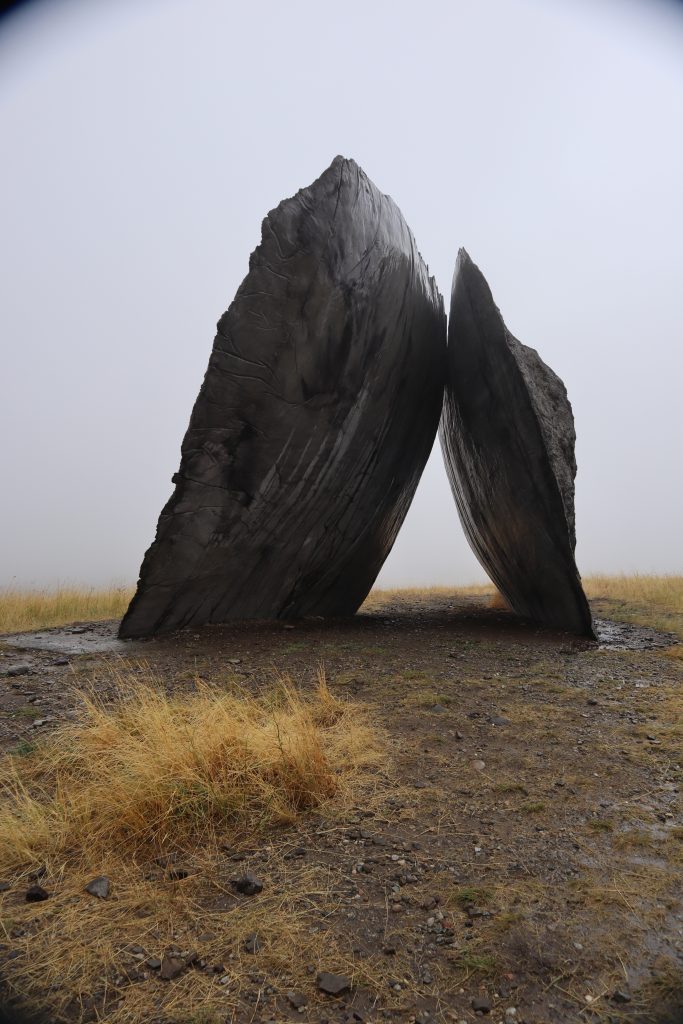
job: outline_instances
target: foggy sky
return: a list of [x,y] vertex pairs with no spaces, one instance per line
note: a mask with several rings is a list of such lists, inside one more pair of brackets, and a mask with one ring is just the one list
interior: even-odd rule
[[[266,212],[318,176],[338,152],[359,162],[379,188],[397,201],[448,304],[455,256],[463,244],[486,276],[510,331],[540,354],[566,382],[577,426],[577,554],[580,571],[681,571],[683,302],[683,22],[678,5],[621,0],[347,0],[343,5],[316,0],[67,0],[30,6],[0,22],[0,251],[2,366],[0,381],[0,584],[133,583],[178,466],[180,445],[203,376],[218,320],[245,274]],[[484,578],[460,528],[437,442],[409,515],[379,580],[383,585],[462,583]]]

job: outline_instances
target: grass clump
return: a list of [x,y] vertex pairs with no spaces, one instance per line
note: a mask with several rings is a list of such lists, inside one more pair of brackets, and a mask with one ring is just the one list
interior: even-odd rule
[[622,849],[648,849],[656,846],[661,840],[643,831],[629,831],[621,833],[615,837],[614,842],[615,846]]
[[191,843],[209,828],[228,831],[233,838],[277,824],[292,823],[298,815],[336,796],[359,770],[378,763],[377,737],[359,710],[332,696],[321,670],[314,696],[305,697],[286,679],[265,698],[213,690],[199,683],[195,694],[168,697],[156,680],[116,680],[120,701],[108,706],[91,694],[83,694],[80,721],[59,731],[53,738],[19,759],[8,757],[0,769],[0,861],[6,869],[75,847],[104,850],[126,845],[133,851],[154,845]]
[[416,689],[408,694],[403,700],[403,705],[408,708],[412,707],[419,708],[429,708],[438,705],[448,707],[453,703],[452,697],[447,694],[431,689],[424,690]]
[[[385,743],[363,707],[332,696],[321,668],[314,690],[303,693],[286,677],[260,696],[213,689],[196,681],[194,694],[168,695],[150,671],[133,680],[114,672],[118,699],[106,705],[91,692],[82,694],[80,718],[21,756],[7,755],[0,764],[0,877],[11,879],[3,928],[18,954],[5,973],[9,991],[22,996],[31,1010],[43,1007],[60,1019],[88,1019],[92,1011],[116,1024],[155,1019],[187,1022],[196,1014],[223,1020],[237,1012],[257,960],[244,949],[249,935],[259,935],[258,968],[316,996],[306,964],[323,970],[325,957],[352,971],[350,959],[319,926],[318,905],[335,906],[329,875],[317,866],[287,856],[300,837],[312,813],[338,819],[360,802],[370,804],[386,762]],[[160,989],[146,959],[161,960],[173,950],[199,950],[207,962],[222,964],[230,982],[222,986],[212,970],[188,970],[171,985]],[[250,900],[236,895],[229,880],[249,869],[265,879],[263,892]],[[20,899],[36,869],[50,899],[33,905]],[[83,889],[95,875],[107,875],[113,887],[109,899],[96,900]],[[142,961],[128,953],[143,948]],[[183,865],[180,875],[167,865]]]
[[494,955],[487,953],[479,953],[473,950],[464,949],[458,952],[453,961],[456,966],[466,971],[468,977],[475,975],[490,975],[496,972],[498,968],[498,961]]
[[492,893],[490,889],[483,887],[467,886],[463,886],[458,888],[453,892],[449,901],[464,909],[468,907],[477,904],[487,903],[492,897]]
[[604,832],[612,832],[614,827],[611,821],[597,818],[589,820],[588,825],[591,830],[597,833]]
[[69,587],[30,589],[9,587],[0,589],[0,633],[32,630],[60,626],[79,621],[97,621],[122,618],[133,595],[133,589],[128,587],[112,587],[99,589],[82,587]]
[[541,801],[528,801],[521,806],[521,810],[525,813],[530,814],[539,813],[545,809],[545,803]]

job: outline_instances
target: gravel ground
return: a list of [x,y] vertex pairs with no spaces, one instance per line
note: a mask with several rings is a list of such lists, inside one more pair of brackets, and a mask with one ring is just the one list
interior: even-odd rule
[[[0,639],[0,746],[21,752],[74,715],[75,687],[92,685],[115,699],[109,666],[141,675],[151,666],[171,690],[192,690],[196,679],[263,690],[282,672],[308,687],[322,661],[332,690],[366,704],[388,737],[394,782],[378,788],[377,800],[338,819],[314,815],[262,844],[226,857],[225,871],[252,871],[270,892],[288,885],[297,872],[313,871],[328,881],[325,895],[311,894],[309,932],[331,935],[341,958],[324,965],[333,982],[320,974],[320,964],[293,961],[289,969],[261,971],[257,941],[251,971],[227,1012],[210,1006],[201,1021],[458,1022],[484,1018],[498,1024],[549,1024],[584,1021],[683,1022],[682,822],[681,811],[683,677],[681,661],[668,656],[674,640],[651,630],[600,621],[600,645],[536,628],[472,599],[440,597],[414,610],[395,600],[350,620],[206,627],[144,642],[119,642],[115,623],[87,624]],[[183,950],[163,950],[147,942],[121,956],[129,965],[104,994],[93,991],[91,1004],[53,1013],[53,1019],[124,1019],[131,992],[149,993],[148,1021],[184,1020],[166,1008],[166,995],[189,970],[220,973],[211,959],[212,944],[198,933],[185,936]],[[42,920],[27,915],[24,891],[12,885],[2,894],[6,938],[0,937],[0,963],[9,985]],[[196,899],[210,921],[216,920],[216,895],[198,879]],[[160,978],[164,954],[182,961],[177,977]]]

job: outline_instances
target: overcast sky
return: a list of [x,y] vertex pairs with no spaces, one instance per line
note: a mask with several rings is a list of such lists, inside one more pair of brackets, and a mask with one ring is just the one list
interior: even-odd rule
[[[266,212],[317,177],[337,153],[356,159],[378,186],[397,201],[447,301],[457,249],[463,244],[486,275],[509,329],[538,351],[567,384],[577,425],[577,556],[581,571],[683,571],[682,379],[683,361],[683,16],[677,4],[623,0],[313,0],[52,0],[32,4],[0,22],[0,250],[2,369],[0,380],[0,584],[133,582],[178,468],[180,443],[205,370],[217,322],[244,276]],[[379,579],[385,585],[471,582],[484,577],[462,534],[437,443],[403,529]]]

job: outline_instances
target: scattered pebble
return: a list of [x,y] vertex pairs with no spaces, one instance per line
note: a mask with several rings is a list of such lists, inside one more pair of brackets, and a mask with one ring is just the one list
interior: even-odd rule
[[345,976],[327,972],[322,972],[317,975],[317,986],[320,991],[330,995],[339,995],[349,990],[351,986],[350,979]]
[[259,894],[263,889],[263,882],[250,872],[247,872],[245,875],[232,879],[230,884],[235,891],[244,895],[251,896]]
[[621,990],[617,990],[612,994],[611,998],[613,1002],[622,1004],[631,1003],[631,996],[627,993]]
[[160,977],[165,980],[171,980],[180,975],[187,965],[185,960],[181,958],[164,954],[160,967]]
[[97,876],[90,881],[85,887],[85,891],[94,896],[103,899],[108,898],[110,890],[110,879],[106,876]]
[[50,893],[41,886],[37,884],[33,884],[26,892],[25,897],[26,902],[41,902],[46,900],[50,897]]

